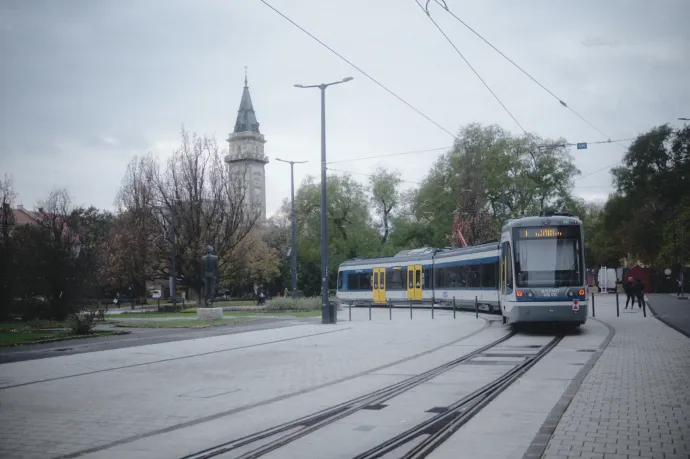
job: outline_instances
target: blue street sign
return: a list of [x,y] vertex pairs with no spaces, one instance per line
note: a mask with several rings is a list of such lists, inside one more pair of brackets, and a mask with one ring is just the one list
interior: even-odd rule
[[587,149],[587,143],[577,143],[577,148],[578,150],[583,149]]

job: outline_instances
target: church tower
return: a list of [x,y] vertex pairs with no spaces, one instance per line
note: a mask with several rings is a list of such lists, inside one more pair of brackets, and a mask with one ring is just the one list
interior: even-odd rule
[[252,216],[259,212],[258,224],[266,220],[266,193],[265,166],[269,161],[264,152],[265,137],[260,133],[258,123],[250,95],[245,71],[244,87],[234,129],[227,140],[229,144],[229,153],[224,160],[228,164],[230,180],[234,180],[230,189],[241,189],[245,194],[244,199],[245,215]]

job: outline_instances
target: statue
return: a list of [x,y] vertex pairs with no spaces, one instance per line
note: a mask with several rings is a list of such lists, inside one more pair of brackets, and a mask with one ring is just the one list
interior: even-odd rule
[[202,280],[204,283],[204,290],[203,294],[204,300],[204,307],[209,307],[209,299],[212,307],[214,301],[216,286],[218,275],[218,257],[213,254],[213,248],[210,246],[206,246],[205,254],[202,258]]

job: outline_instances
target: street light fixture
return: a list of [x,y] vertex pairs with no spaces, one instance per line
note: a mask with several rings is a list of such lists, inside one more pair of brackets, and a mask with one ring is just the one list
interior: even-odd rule
[[291,168],[290,170],[291,174],[291,215],[292,237],[291,259],[292,277],[292,298],[296,299],[297,283],[297,261],[296,238],[296,217],[294,201],[294,165],[306,163],[308,161],[289,161],[278,158],[274,159],[280,162],[289,163]]
[[319,88],[321,92],[321,204],[321,210],[320,214],[321,224],[321,252],[322,274],[322,323],[336,323],[337,319],[337,315],[336,311],[330,311],[328,292],[328,244],[326,214],[326,137],[325,127],[325,91],[328,86],[347,82],[352,80],[352,77],[346,77],[339,81],[314,85],[310,85],[294,84],[294,87],[303,89],[312,88]]
[[690,121],[690,118],[689,118],[682,117],[678,118],[678,120],[686,121]]

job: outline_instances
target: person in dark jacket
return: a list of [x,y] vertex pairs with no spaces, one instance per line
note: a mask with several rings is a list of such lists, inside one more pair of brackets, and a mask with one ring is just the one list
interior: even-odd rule
[[640,278],[637,278],[635,283],[634,286],[634,293],[638,301],[638,307],[642,308],[645,304],[644,295],[644,290],[645,286],[642,282]]
[[631,307],[634,308],[635,300],[634,287],[633,278],[629,277],[626,282],[625,281],[623,287],[627,297],[625,307],[626,310],[628,308],[628,304],[632,301]]

